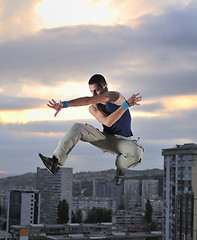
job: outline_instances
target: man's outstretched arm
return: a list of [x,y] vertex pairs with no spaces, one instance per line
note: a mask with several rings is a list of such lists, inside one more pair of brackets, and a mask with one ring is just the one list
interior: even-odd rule
[[[66,100],[67,107],[76,107],[89,105],[93,104],[110,102],[119,105],[125,100],[123,96],[118,92],[114,91],[108,91],[110,92],[103,93],[103,94],[90,97],[83,97],[74,99],[67,101]],[[49,106],[51,108],[55,109],[56,111],[54,116],[56,117],[57,115],[61,110],[64,106],[63,103],[65,102],[57,102],[53,99],[46,105]]]

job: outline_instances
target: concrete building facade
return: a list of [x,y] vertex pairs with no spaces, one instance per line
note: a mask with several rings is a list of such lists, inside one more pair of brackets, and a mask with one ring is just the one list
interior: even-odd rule
[[39,191],[41,195],[40,221],[41,223],[48,224],[55,224],[57,223],[58,215],[57,216],[59,202],[65,199],[69,205],[69,221],[71,221],[72,203],[72,193],[73,173],[73,169],[71,168],[61,168],[56,175],[52,175],[47,171],[49,170],[45,169],[37,168],[37,188]]
[[134,208],[140,201],[141,197],[140,196],[140,182],[139,180],[125,179],[124,182],[124,209],[127,210]]
[[38,191],[39,190],[28,190],[18,189],[14,189],[10,191],[8,201],[7,223],[7,230],[9,230],[10,226],[13,225],[37,224],[38,224],[40,220],[40,195]]
[[38,224],[40,225],[18,226],[12,226],[11,231],[11,235],[13,240],[20,240],[25,238],[21,233],[26,232],[28,233],[26,240],[63,240],[88,240],[92,239],[109,240],[143,240],[147,239],[162,240],[163,236],[161,232],[145,233],[147,232],[131,232],[128,226],[122,225],[118,225],[99,223],[101,224],[77,224],[71,225],[73,224],[51,225],[46,225]]
[[159,193],[158,189],[159,185],[159,181],[157,180],[149,179],[145,179],[147,180],[142,180],[142,206],[145,210],[147,200],[149,199],[150,200],[158,199],[159,195],[158,193]]
[[107,181],[101,180],[97,180],[93,182],[93,197],[96,198],[109,198],[113,199],[116,203],[116,208],[119,208],[120,204],[121,206],[122,194],[122,190],[123,192],[122,186],[116,186],[114,182]]
[[112,222],[115,224],[131,225],[134,226],[144,226],[145,223],[144,218],[144,213],[143,209],[139,208],[134,208],[136,209],[128,210],[129,211],[123,210],[118,210],[114,216],[113,214]]
[[164,157],[164,201],[165,209],[164,218],[165,216],[164,224],[165,240],[191,240],[189,239],[197,240],[197,223],[196,219],[197,213],[197,169],[196,165],[197,161],[197,145],[192,143],[191,144],[177,145],[176,147],[167,149],[163,149],[162,154]]

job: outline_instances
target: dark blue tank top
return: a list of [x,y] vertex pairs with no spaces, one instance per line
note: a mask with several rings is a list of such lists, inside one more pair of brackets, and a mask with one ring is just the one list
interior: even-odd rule
[[[114,123],[111,127],[108,127],[104,125],[103,126],[104,133],[105,132],[109,134],[116,134],[127,137],[133,136],[133,134],[131,130],[131,116],[129,110],[129,109],[125,111],[125,112],[118,121]],[[106,114],[109,115],[118,109],[120,106],[110,103],[107,102],[106,105]],[[99,109],[101,109],[100,104],[98,104]]]

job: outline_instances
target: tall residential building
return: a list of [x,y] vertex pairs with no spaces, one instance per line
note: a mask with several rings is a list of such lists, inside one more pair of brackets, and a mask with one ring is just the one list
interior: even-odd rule
[[165,206],[164,221],[165,240],[191,240],[189,239],[197,240],[197,174],[197,145],[192,143],[190,144],[178,145],[175,148],[163,149],[162,154],[164,157],[164,202]]
[[8,201],[7,223],[7,231],[11,225],[22,225],[35,224],[39,224],[40,216],[40,195],[38,190],[30,190],[14,189],[10,191]]
[[157,180],[149,179],[145,179],[147,180],[142,180],[142,206],[145,210],[146,203],[148,199],[151,200],[158,199],[159,191],[159,181]]
[[134,208],[140,201],[140,182],[139,180],[125,179],[124,182],[124,209],[127,210]]
[[93,197],[98,198],[111,198],[116,202],[116,206],[118,209],[121,204],[122,190],[122,186],[116,186],[114,182],[106,181],[100,179],[93,182]]
[[81,195],[82,188],[82,184],[81,180],[73,180],[73,197],[77,197]]
[[57,216],[59,202],[65,199],[69,205],[69,221],[71,221],[72,203],[72,195],[73,173],[73,169],[71,168],[60,168],[60,169],[56,175],[51,175],[45,167],[45,169],[37,168],[37,188],[39,191],[41,195],[40,219],[40,222],[46,224],[55,224],[57,223],[58,215]]
[[152,207],[153,212],[152,213],[152,221],[156,223],[157,225],[162,226],[163,224],[164,206],[163,199],[160,197],[157,198],[159,199],[150,200],[150,203]]

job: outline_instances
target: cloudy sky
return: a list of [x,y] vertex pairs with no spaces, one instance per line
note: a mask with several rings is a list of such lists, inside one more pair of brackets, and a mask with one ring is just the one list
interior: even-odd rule
[[[197,0],[192,0],[100,0],[0,0],[0,130],[0,176],[30,172],[36,172],[37,167],[43,167],[37,156],[38,151],[50,156],[60,139],[74,122],[89,123],[101,129],[103,127],[93,119],[88,112],[88,107],[63,109],[55,119],[53,109],[48,109],[46,105],[51,98],[58,100],[68,100],[76,97],[90,96],[87,82],[93,74],[100,73],[104,75],[109,85],[109,90],[119,90],[127,99],[134,93],[140,92],[143,97],[141,105],[130,109],[132,116],[132,129],[134,133],[134,139],[140,137],[140,143],[144,146],[145,150],[143,162],[134,169],[140,169],[163,168],[162,149],[173,147],[177,144],[192,143],[197,143],[196,119],[197,113]],[[70,155],[64,167],[72,167],[74,172],[103,170],[115,168],[114,162],[115,156],[101,151],[86,143],[79,142]]]

